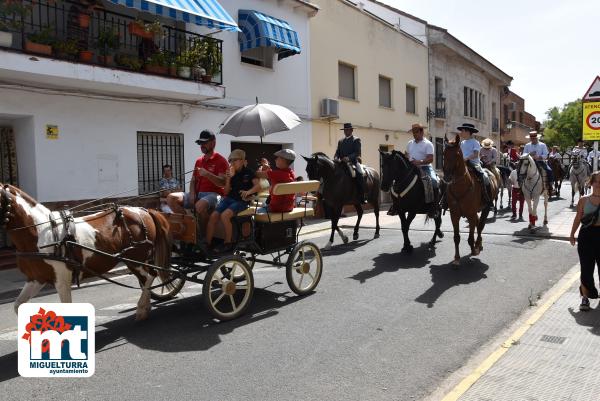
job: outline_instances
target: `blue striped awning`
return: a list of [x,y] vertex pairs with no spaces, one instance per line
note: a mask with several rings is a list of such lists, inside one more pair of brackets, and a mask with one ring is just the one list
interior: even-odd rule
[[215,0],[110,0],[111,2],[121,5],[157,15],[188,23],[192,23],[217,29],[232,31],[239,31],[236,23],[223,7]]
[[254,10],[239,10],[238,17],[238,24],[241,31],[238,35],[240,44],[240,49],[242,52],[253,48],[262,47],[275,47],[280,61],[283,58],[297,54],[301,52],[300,44],[297,32],[286,21],[272,17]]

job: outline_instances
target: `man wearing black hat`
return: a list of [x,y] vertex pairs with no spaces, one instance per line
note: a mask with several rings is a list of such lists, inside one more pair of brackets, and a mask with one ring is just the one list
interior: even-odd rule
[[460,145],[464,160],[471,166],[478,177],[484,188],[482,192],[484,200],[490,207],[494,207],[493,203],[490,197],[490,183],[488,175],[482,170],[479,153],[481,148],[480,144],[472,135],[479,132],[473,124],[464,123],[459,127],[457,127],[462,140]]
[[202,225],[205,225],[210,211],[214,209],[223,194],[223,189],[225,182],[225,175],[229,165],[227,161],[224,157],[214,150],[216,145],[216,136],[209,130],[203,130],[200,134],[199,139],[195,141],[200,146],[203,156],[197,159],[190,184],[188,193],[181,192],[169,194],[167,201],[168,204],[175,213],[184,213],[184,208],[190,209],[194,207]]
[[353,136],[353,127],[351,123],[344,123],[342,130],[344,131],[345,138],[339,140],[338,142],[336,151],[334,157],[335,160],[341,160],[353,164],[356,171],[356,179],[358,194],[358,198],[362,204],[367,203],[365,199],[366,190],[363,177],[364,173],[362,166],[359,161],[361,154],[361,139]]

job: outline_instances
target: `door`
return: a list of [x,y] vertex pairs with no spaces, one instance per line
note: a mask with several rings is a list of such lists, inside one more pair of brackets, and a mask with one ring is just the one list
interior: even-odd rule
[[[18,175],[16,151],[16,147],[14,133],[11,127],[0,127],[0,182],[3,184],[10,184],[18,187]],[[9,246],[7,235],[5,229],[0,229],[0,249]]]

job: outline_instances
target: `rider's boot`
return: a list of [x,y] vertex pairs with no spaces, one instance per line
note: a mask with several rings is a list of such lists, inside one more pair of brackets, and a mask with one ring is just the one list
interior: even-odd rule
[[481,181],[480,181],[482,189],[484,202],[485,202],[487,206],[493,209],[495,206],[492,199],[491,200],[490,194],[491,190],[489,180],[486,181],[483,176],[480,177]]

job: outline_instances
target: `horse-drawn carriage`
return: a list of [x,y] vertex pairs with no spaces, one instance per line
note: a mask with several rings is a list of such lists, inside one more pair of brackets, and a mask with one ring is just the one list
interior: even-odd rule
[[[162,284],[151,290],[152,299],[165,300],[174,297],[183,287],[186,280],[201,284],[205,307],[215,317],[221,320],[233,319],[244,313],[251,301],[254,287],[253,269],[256,263],[260,263],[285,268],[287,282],[291,290],[298,295],[304,295],[314,290],[318,284],[322,273],[322,258],[319,248],[312,242],[298,240],[304,217],[314,216],[314,210],[308,207],[308,202],[304,202],[305,206],[296,208],[286,213],[268,213],[255,204],[234,217],[234,237],[236,239],[233,252],[225,255],[215,255],[197,246],[197,237],[198,229],[195,217],[190,215],[172,214],[165,215],[170,224],[170,231],[174,240],[180,242],[171,258],[171,271],[166,275],[159,275]],[[319,181],[307,181],[275,185],[272,194],[281,195],[303,193],[316,191],[319,185]],[[260,258],[269,254],[272,259]]]
[[[137,319],[146,319],[150,310],[150,299],[165,300],[172,298],[182,289],[186,281],[202,284],[205,305],[211,314],[221,320],[233,319],[244,313],[251,301],[254,288],[253,267],[257,262],[285,268],[287,282],[292,291],[301,296],[315,290],[321,278],[323,263],[319,248],[311,241],[298,241],[304,218],[315,214],[307,202],[287,213],[266,213],[257,202],[234,218],[235,244],[232,253],[214,255],[199,248],[197,242],[198,227],[194,216],[161,213],[157,211],[134,207],[113,205],[93,214],[75,218],[68,212],[52,212],[15,186],[0,186],[0,224],[6,228],[17,248],[20,269],[27,277],[27,282],[15,303],[15,308],[32,298],[47,284],[55,285],[61,302],[71,302],[71,283],[90,276],[100,277],[119,285],[124,285],[103,275],[120,263],[124,263],[138,279],[142,290],[136,314]],[[272,193],[278,195],[305,193],[316,191],[320,184],[317,180],[279,184],[274,187]],[[260,257],[270,255],[270,259]],[[158,284],[152,285],[157,278]]]

